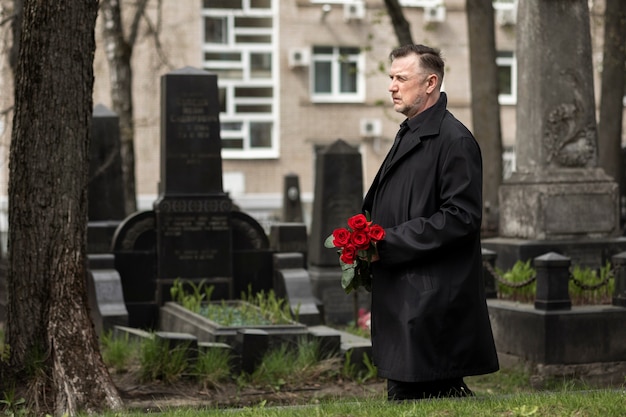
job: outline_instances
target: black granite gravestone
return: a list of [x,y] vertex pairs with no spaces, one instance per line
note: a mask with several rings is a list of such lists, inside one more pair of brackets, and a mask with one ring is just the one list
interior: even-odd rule
[[287,174],[284,178],[283,203],[282,212],[282,222],[296,222],[300,223],[304,221],[299,182],[299,177],[295,174]]
[[88,224],[87,253],[111,253],[112,239],[116,229],[125,215],[124,185],[123,180],[120,146],[119,119],[117,115],[102,104],[94,106],[92,121],[91,133],[88,194]]
[[341,272],[337,252],[324,247],[324,241],[332,233],[335,228],[346,227],[349,218],[361,212],[363,193],[362,160],[359,151],[340,139],[318,152],[317,157],[311,232],[309,239],[308,266],[314,295],[322,302],[324,319],[328,323],[346,323],[356,319],[357,304],[369,309],[369,297],[354,298],[363,291],[356,292],[350,296],[346,295],[341,286]]
[[269,248],[269,241],[261,225],[252,217],[242,212],[234,210],[232,214],[233,263],[233,297],[237,298],[243,293],[247,293],[269,292],[272,288],[273,268],[272,257],[273,253]]
[[156,301],[156,248],[155,215],[153,211],[142,211],[134,214],[126,218],[117,228],[113,238],[112,251],[115,258],[115,268],[120,275],[125,303],[128,313],[129,326],[134,327],[148,329],[154,328],[157,322],[158,308]]
[[119,117],[101,103],[94,107],[92,120],[90,150],[88,197],[88,221],[114,220],[122,220],[125,216],[125,211],[121,154],[120,153]]
[[304,267],[303,257],[301,253],[278,253],[273,255],[274,265],[274,288],[277,296],[288,301],[292,314],[297,313],[297,321],[309,326],[321,324],[321,315],[318,306],[320,301],[313,296],[311,285],[311,281],[308,272]]
[[276,252],[297,252],[302,254],[304,261],[304,268],[307,264],[308,240],[306,225],[303,223],[276,223],[271,225],[269,238],[270,242],[270,248]]
[[336,251],[330,250],[324,247],[324,242],[327,236],[331,234],[335,228],[346,227],[347,220],[354,215],[360,213],[363,199],[363,187],[362,160],[359,151],[340,139],[318,152],[316,159],[316,166],[313,208],[309,246],[309,265],[337,267],[339,265]]
[[98,336],[104,331],[110,331],[117,325],[124,326],[128,326],[128,312],[126,308],[123,293],[121,278],[114,266],[115,262],[113,254],[89,254],[88,259],[87,282],[88,298],[91,317]]
[[190,68],[184,68],[164,75],[161,79],[161,172],[159,196],[153,207],[156,215],[157,247],[157,301],[160,305],[169,298],[169,288],[177,278],[197,283],[202,282],[215,286],[217,291],[225,291],[227,298],[232,297],[233,286],[232,237],[231,223],[232,213],[232,201],[223,190],[217,76],[201,70]]

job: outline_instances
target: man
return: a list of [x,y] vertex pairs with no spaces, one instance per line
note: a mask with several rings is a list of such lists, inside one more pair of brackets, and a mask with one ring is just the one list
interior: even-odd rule
[[496,372],[499,367],[484,294],[480,234],[482,208],[482,161],[479,147],[471,132],[448,111],[446,94],[440,91],[444,73],[444,63],[438,50],[421,45],[406,45],[391,52],[390,82],[389,89],[395,110],[406,116],[396,140],[375,178],[364,200],[363,210],[371,212],[371,220],[385,228],[385,238],[377,244],[377,251],[372,264],[372,333],[373,355],[380,376],[388,379],[388,399],[393,400],[419,399],[432,397],[473,395],[462,379],[466,376]]

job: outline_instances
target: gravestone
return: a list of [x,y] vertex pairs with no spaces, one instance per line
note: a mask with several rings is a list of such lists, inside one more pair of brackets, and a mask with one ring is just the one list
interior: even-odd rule
[[88,301],[90,308],[90,314],[97,334],[100,335],[104,331],[110,331],[116,326],[128,326],[128,313],[123,295],[123,290],[120,276],[115,267],[114,254],[89,254],[88,259],[87,282]]
[[317,152],[312,220],[309,240],[308,265],[314,295],[322,302],[322,314],[326,323],[344,324],[355,320],[355,294],[364,294],[360,298],[367,308],[369,297],[361,291],[346,296],[341,284],[341,269],[336,251],[324,247],[324,241],[332,233],[335,228],[346,227],[348,219],[361,211],[363,192],[362,159],[358,151],[343,140],[340,139]]
[[94,107],[92,120],[91,135],[88,194],[89,198],[88,209],[88,221],[113,220],[122,220],[125,216],[124,193],[123,188],[122,163],[120,149],[119,117],[101,103]]
[[283,201],[282,210],[282,222],[292,222],[301,223],[304,221],[300,189],[298,176],[292,173],[286,175],[284,178]]
[[94,107],[92,119],[88,189],[88,225],[87,248],[88,253],[111,253],[111,248],[113,235],[118,225],[125,216],[124,188],[120,147],[119,117],[101,103]]
[[122,221],[116,230],[113,239],[112,250],[115,260],[115,270],[119,273],[125,302],[128,313],[128,326],[150,330],[155,327],[158,317],[158,306],[156,300],[156,286],[157,282],[156,265],[156,223],[154,211],[141,211],[131,215]]
[[304,259],[301,253],[278,253],[273,255],[274,265],[274,289],[277,296],[288,301],[292,315],[297,311],[298,321],[309,326],[321,324],[321,316],[318,306],[320,301],[313,295],[309,273],[305,268]]
[[232,213],[233,268],[233,298],[238,298],[243,294],[263,292],[268,293],[273,287],[273,269],[272,258],[273,252],[269,247],[269,240],[262,226],[252,217],[235,209]]
[[518,259],[525,260],[553,250],[571,258],[572,264],[597,268],[610,260],[610,255],[626,250],[626,240],[620,237],[619,193],[617,183],[598,166],[598,152],[588,4],[585,0],[526,0],[518,3],[517,48],[518,84],[516,150],[517,170],[499,189],[500,208],[499,237],[483,240],[483,246],[498,253],[498,267],[508,270]]
[[308,241],[308,237],[305,223],[282,223],[276,223],[271,225],[269,239],[271,249],[276,252],[296,252],[302,254],[305,268],[307,264]]
[[161,167],[159,196],[154,205],[157,239],[157,302],[161,304],[170,299],[169,290],[176,279],[188,280],[197,284],[203,281],[215,287],[216,296],[221,293],[222,298],[231,298],[233,291],[233,266],[231,221],[233,202],[223,190],[217,76],[201,70],[187,67],[164,75],[161,79]]

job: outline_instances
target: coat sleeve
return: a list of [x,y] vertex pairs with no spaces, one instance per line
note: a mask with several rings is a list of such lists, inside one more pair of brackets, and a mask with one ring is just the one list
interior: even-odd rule
[[449,146],[442,147],[435,177],[437,182],[436,189],[438,209],[428,216],[424,216],[420,213],[406,222],[385,229],[386,233],[385,239],[377,245],[382,265],[395,265],[431,256],[434,251],[450,245],[463,244],[464,239],[473,239],[480,231],[482,212],[482,161],[479,147],[473,137],[465,136],[448,142]]

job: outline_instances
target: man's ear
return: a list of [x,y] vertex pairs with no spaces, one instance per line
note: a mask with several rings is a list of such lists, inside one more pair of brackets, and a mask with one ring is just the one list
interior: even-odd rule
[[428,81],[427,92],[429,94],[433,92],[437,87],[439,81],[439,77],[435,74],[434,73],[429,75],[427,81]]

